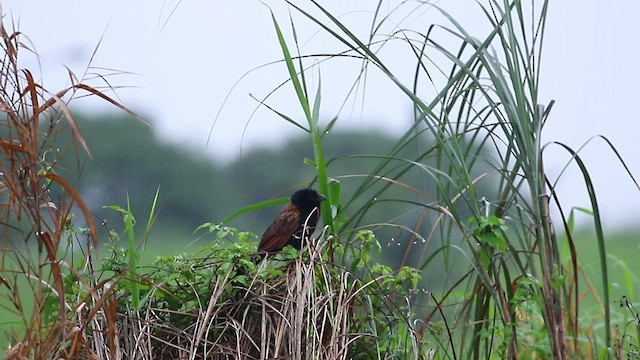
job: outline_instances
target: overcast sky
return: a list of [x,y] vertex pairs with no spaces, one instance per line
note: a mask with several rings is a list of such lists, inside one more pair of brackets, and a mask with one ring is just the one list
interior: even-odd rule
[[[109,79],[110,84],[132,86],[118,90],[118,95],[125,105],[149,119],[158,133],[168,140],[206,151],[220,158],[231,158],[252,145],[277,142],[284,136],[305,136],[302,132],[262,109],[254,114],[256,103],[248,94],[261,98],[286,78],[286,69],[282,63],[251,70],[279,59],[281,55],[268,7],[256,0],[184,1],[130,0],[90,1],[38,1],[10,0],[1,2],[6,27],[12,18],[19,22],[19,29],[29,36],[40,56],[45,87],[58,90],[68,83],[64,64],[79,76],[84,73],[94,49],[103,36],[92,66],[127,71]],[[544,134],[545,140],[563,142],[576,149],[596,135],[606,136],[613,142],[633,172],[640,177],[637,136],[640,132],[637,110],[640,78],[636,63],[640,46],[637,37],[637,16],[640,12],[640,2],[632,0],[614,0],[606,3],[590,0],[575,2],[551,0],[544,49],[541,85],[544,103],[554,98],[556,102]],[[327,119],[339,113],[341,126],[374,126],[399,135],[410,120],[410,106],[406,99],[382,77],[372,74],[364,102],[340,106],[359,64],[344,62],[322,63],[320,70],[323,92],[322,112]],[[607,225],[613,228],[621,223],[637,224],[640,195],[603,141],[594,139],[582,152],[594,179]],[[323,1],[361,36],[368,34],[374,1]],[[479,38],[486,34],[486,24],[476,2],[471,0],[452,0],[438,3]],[[303,53],[337,51],[343,48],[326,36],[316,33],[315,28],[294,13]],[[590,208],[581,176],[571,170],[561,182],[559,190],[565,204]],[[284,88],[269,102],[290,116],[300,116],[292,90]],[[435,11],[423,7],[403,26],[421,29],[434,21],[444,23]],[[566,153],[550,147],[545,159],[548,170],[557,174],[566,160]],[[110,109],[105,104],[81,100],[71,104],[77,110],[102,112]],[[282,1],[270,1],[283,28],[289,28],[288,10]],[[206,144],[217,113],[228,95],[228,99]],[[23,64],[32,67],[37,64],[32,57]],[[388,2],[383,10],[390,10],[397,2]],[[399,57],[395,63],[402,66],[404,59]],[[308,7],[308,1],[298,1]]]

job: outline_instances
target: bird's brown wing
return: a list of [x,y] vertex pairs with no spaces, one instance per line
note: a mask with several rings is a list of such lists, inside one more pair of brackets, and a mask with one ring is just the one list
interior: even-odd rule
[[286,245],[291,237],[300,225],[301,218],[300,211],[294,204],[289,203],[279,214],[272,224],[267,229],[263,235],[258,248],[258,252],[274,252],[278,251]]

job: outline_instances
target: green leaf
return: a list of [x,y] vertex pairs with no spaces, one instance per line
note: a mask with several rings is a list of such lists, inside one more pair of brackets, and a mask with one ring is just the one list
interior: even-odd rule
[[317,124],[319,123],[321,98],[321,81],[320,74],[318,74],[318,86],[313,106],[313,110],[309,125],[310,125],[310,129],[312,129],[316,128]]
[[329,178],[328,181],[328,194],[329,198],[328,199],[331,205],[337,205],[341,203],[341,184],[339,180],[333,178]]
[[326,127],[323,133],[322,134],[323,138],[326,134],[328,134],[335,124],[336,123],[338,119],[338,115],[337,115],[333,118],[332,118]]

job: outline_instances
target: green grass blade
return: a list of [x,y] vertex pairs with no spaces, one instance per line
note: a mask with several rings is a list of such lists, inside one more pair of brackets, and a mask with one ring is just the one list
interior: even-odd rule
[[298,99],[306,117],[308,121],[311,119],[311,112],[308,100],[301,84],[296,70],[289,50],[279,25],[273,13],[271,13],[273,22],[277,35],[280,46],[283,53],[284,60],[285,60],[290,77],[295,89]]
[[143,252],[146,248],[146,245],[151,228],[155,219],[157,202],[159,197],[160,186],[158,186],[155,194],[153,200],[151,208],[149,214],[148,219],[145,230],[145,234],[143,238],[142,245]]
[[275,199],[272,199],[250,205],[243,208],[235,212],[223,220],[222,220],[221,224],[225,224],[237,217],[244,214],[280,204],[284,204],[288,202],[288,198],[279,198]]

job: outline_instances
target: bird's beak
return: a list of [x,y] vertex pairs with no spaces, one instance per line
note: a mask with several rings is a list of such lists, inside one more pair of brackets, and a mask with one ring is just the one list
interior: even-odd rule
[[321,195],[319,196],[320,200],[321,201],[325,201],[327,198],[325,196]]

